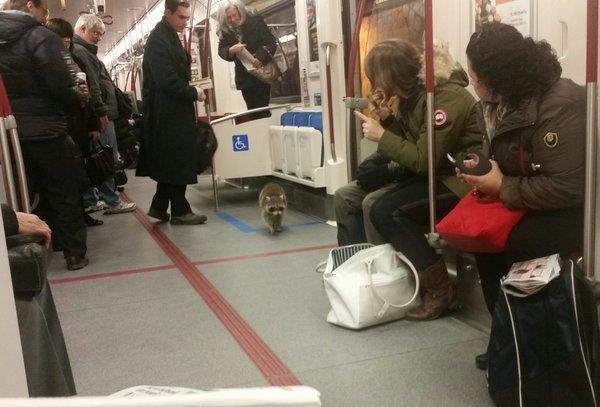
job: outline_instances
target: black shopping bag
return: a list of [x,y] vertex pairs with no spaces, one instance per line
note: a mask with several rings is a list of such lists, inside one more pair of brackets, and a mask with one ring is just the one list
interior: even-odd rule
[[92,146],[92,150],[84,156],[84,164],[92,185],[97,186],[101,184],[108,179],[114,176],[115,164],[112,147],[98,143],[94,143]]

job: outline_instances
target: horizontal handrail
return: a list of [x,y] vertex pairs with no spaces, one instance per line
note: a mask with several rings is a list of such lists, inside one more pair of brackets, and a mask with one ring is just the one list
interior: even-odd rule
[[290,110],[292,105],[288,104],[285,104],[283,105],[274,105],[257,108],[229,115],[215,120],[210,122],[211,126],[228,120],[232,120],[245,115],[261,112],[271,110],[279,109],[284,108]]

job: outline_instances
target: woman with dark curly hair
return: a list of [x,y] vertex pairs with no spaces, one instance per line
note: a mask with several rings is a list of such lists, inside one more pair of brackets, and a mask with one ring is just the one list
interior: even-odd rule
[[[499,23],[485,24],[480,31],[472,35],[466,51],[471,82],[481,101],[482,127],[486,129],[488,143],[484,143],[493,168],[484,176],[471,176],[460,172],[459,177],[485,197],[499,198],[508,209],[523,210],[527,213],[511,232],[504,252],[499,254],[484,254],[476,256],[483,292],[489,312],[493,312],[498,293],[500,278],[505,275],[512,263],[558,253],[566,255],[581,249],[583,232],[583,201],[584,195],[586,98],[585,89],[568,79],[560,78],[562,70],[555,54],[547,42],[524,38],[514,27]],[[484,354],[477,357],[478,367],[485,368]]]

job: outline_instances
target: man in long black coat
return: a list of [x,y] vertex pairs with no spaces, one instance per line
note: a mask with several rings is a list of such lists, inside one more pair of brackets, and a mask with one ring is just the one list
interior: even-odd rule
[[[174,0],[166,0],[164,17],[151,32],[145,47],[143,67],[144,137],[141,147],[137,175],[150,177],[157,182],[157,190],[150,207],[148,215],[163,221],[169,220],[173,224],[200,224],[206,222],[206,216],[193,213],[185,197],[186,185],[197,183],[197,165],[199,153],[196,140],[197,129],[194,102],[205,98],[202,90],[188,84],[191,78],[191,57],[184,49],[177,33],[183,31],[190,17],[190,3]],[[171,215],[166,211],[171,203]]]

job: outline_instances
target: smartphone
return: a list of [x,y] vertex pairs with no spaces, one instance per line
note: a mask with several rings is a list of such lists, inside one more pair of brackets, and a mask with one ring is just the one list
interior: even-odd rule
[[460,169],[455,159],[450,153],[446,153],[446,156],[447,158],[453,166]]
[[478,176],[487,174],[491,169],[491,163],[488,158],[484,158],[480,153],[470,153],[467,158],[474,160],[476,163],[475,167],[469,168],[465,167],[462,160],[458,162],[453,156],[448,153],[446,155],[447,159],[451,162],[453,166],[459,169],[460,171],[469,175],[476,175]]

